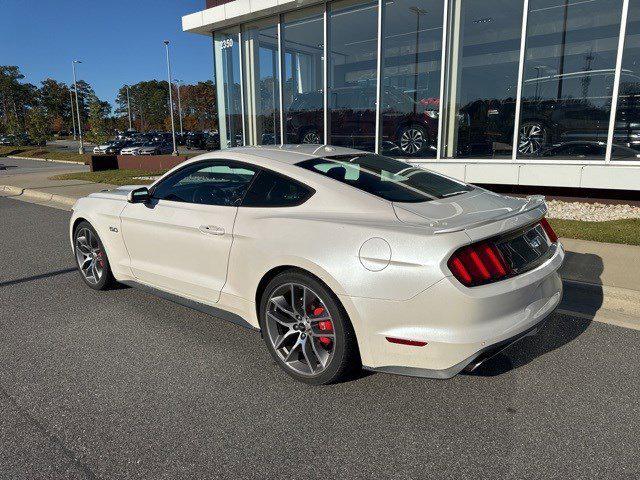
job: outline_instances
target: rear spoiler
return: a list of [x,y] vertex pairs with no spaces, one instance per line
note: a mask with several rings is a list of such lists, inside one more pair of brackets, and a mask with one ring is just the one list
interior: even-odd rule
[[481,220],[477,222],[473,222],[465,225],[449,228],[438,229],[434,230],[434,235],[458,232],[486,225],[514,217],[533,210],[543,207],[544,211],[542,217],[547,210],[544,196],[540,195],[527,196],[527,202],[518,210],[506,213],[502,215],[485,220]]

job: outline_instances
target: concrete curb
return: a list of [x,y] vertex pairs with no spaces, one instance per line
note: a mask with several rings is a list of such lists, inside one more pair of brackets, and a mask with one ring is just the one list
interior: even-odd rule
[[57,163],[72,164],[81,166],[86,164],[84,163],[72,161],[59,160],[51,159],[47,159],[31,157],[13,156],[8,156],[4,157],[0,157],[1,158],[19,159],[17,160],[23,159],[36,161],[49,162]]
[[41,203],[52,203],[58,205],[64,205],[70,210],[76,202],[77,198],[54,194],[31,189],[22,188],[8,185],[0,185],[0,191],[1,191],[13,196],[19,196],[26,200],[30,200]]

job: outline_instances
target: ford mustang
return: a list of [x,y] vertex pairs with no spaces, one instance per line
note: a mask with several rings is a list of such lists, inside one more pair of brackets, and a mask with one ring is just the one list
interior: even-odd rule
[[472,369],[504,348],[537,331],[562,298],[562,284],[558,272],[564,257],[563,247],[545,217],[547,209],[543,197],[516,198],[503,196],[385,156],[338,147],[302,145],[228,149],[198,156],[175,167],[150,186],[128,186],[89,195],[76,203],[70,223],[71,244],[82,279],[92,289],[106,290],[116,282],[135,286],[260,332],[274,361],[294,378],[315,385],[340,381],[362,369],[433,378],[447,378]]

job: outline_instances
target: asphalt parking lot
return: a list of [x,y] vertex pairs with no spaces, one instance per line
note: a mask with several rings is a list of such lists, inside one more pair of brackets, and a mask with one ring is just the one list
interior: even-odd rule
[[477,374],[439,381],[371,373],[344,384],[318,388],[296,383],[275,367],[258,334],[129,288],[97,293],[85,287],[75,271],[67,236],[68,212],[0,197],[0,479],[66,478],[147,479],[182,478],[499,478],[503,479],[572,478],[639,478],[638,441],[640,430],[639,368],[640,332],[566,315],[554,315],[543,332],[499,356]]

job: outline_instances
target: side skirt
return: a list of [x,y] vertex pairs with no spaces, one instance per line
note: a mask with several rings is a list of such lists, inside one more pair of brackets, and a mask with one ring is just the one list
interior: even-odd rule
[[255,332],[260,332],[260,330],[252,325],[242,317],[234,313],[179,296],[132,280],[120,281],[120,282],[131,287],[141,290],[145,292],[197,311],[201,312],[237,325]]

